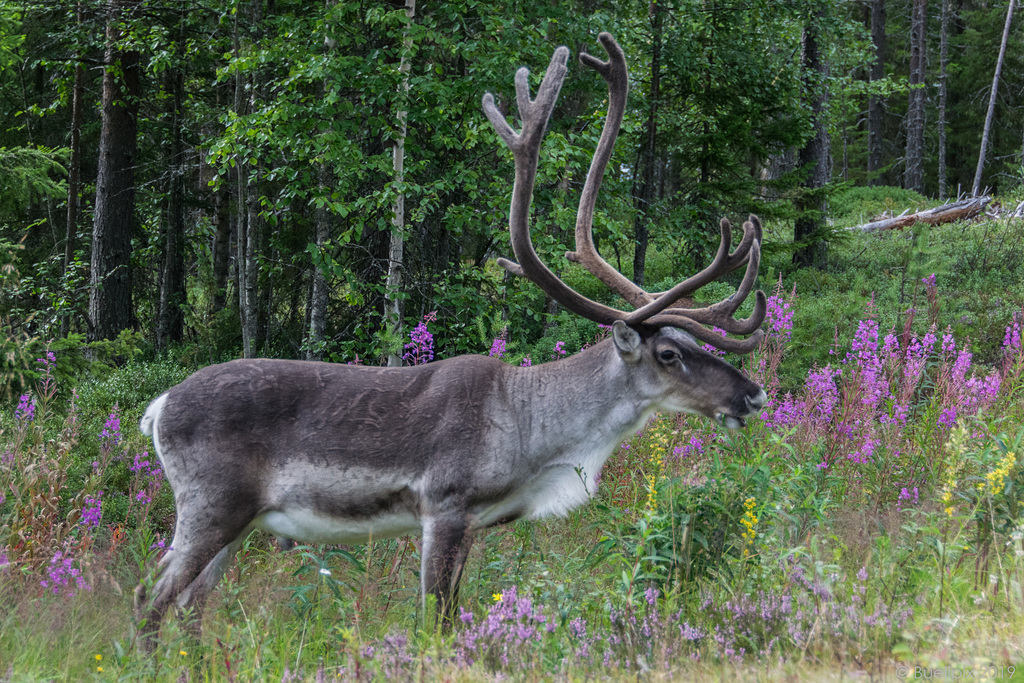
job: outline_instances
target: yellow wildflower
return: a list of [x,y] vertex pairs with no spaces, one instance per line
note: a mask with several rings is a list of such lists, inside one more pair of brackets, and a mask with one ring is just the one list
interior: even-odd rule
[[1005,480],[1011,475],[1011,470],[1016,462],[1016,457],[1013,451],[1007,453],[999,463],[995,469],[985,475],[988,485],[988,492],[991,494],[1001,493],[1004,489],[1005,485]]
[[753,544],[756,533],[756,529],[759,519],[754,512],[756,505],[756,500],[752,497],[748,497],[744,504],[745,511],[741,520],[741,524],[745,527],[745,531],[741,535],[745,541],[747,547],[744,548],[744,557],[749,556],[749,547]]
[[500,593],[494,593],[493,592],[492,597],[495,602],[500,602],[502,599],[502,594]]

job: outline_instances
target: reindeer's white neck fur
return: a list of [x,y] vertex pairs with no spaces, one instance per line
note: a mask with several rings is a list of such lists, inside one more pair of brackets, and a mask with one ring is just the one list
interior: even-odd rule
[[[554,363],[518,370],[508,384],[510,402],[523,408],[514,418],[529,476],[512,495],[480,513],[480,524],[489,524],[511,512],[518,511],[530,519],[564,515],[587,502],[597,491],[598,476],[604,464],[621,442],[645,423],[657,408],[655,397],[642,396],[634,389],[636,380],[609,342],[584,352],[601,359],[575,357]],[[593,386],[605,388],[603,410],[596,410],[594,404],[601,399],[595,396]],[[623,398],[610,407],[606,401],[608,393]],[[581,376],[581,367],[585,367],[590,373]]]

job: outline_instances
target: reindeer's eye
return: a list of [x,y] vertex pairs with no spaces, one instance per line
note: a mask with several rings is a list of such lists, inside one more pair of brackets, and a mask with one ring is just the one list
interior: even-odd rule
[[675,359],[677,355],[674,351],[666,349],[660,352],[660,358],[666,362],[670,362]]

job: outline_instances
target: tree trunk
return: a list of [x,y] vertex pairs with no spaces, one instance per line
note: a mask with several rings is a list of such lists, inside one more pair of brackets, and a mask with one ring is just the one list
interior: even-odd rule
[[847,228],[852,231],[871,232],[886,230],[904,229],[920,222],[932,225],[938,225],[959,220],[967,220],[981,213],[991,201],[991,197],[986,196],[966,199],[951,204],[947,204],[913,214],[906,213],[892,218],[883,218]]
[[253,358],[258,354],[261,326],[261,319],[259,303],[259,258],[263,218],[260,213],[258,189],[254,187],[247,187],[246,196],[246,232],[245,241],[242,245],[245,277],[242,295],[245,313],[243,330],[243,353],[246,358]]
[[134,220],[135,199],[134,170],[136,162],[137,123],[140,89],[139,52],[121,50],[118,43],[122,36],[118,27],[130,21],[130,14],[136,3],[129,0],[109,0],[106,36],[105,67],[102,82],[102,116],[92,243],[89,313],[89,339],[112,339],[132,324],[131,283],[130,274],[131,236]]
[[[884,163],[883,151],[885,98],[879,95],[875,95],[869,98],[868,119],[868,185],[875,186],[883,184],[882,171]],[[872,82],[879,81],[885,77],[884,65],[886,49],[886,38],[885,25],[886,17],[885,0],[871,0],[871,36],[875,51],[875,58],[871,65],[870,78]]]
[[[258,249],[260,233],[259,196],[258,189],[250,186],[250,165],[245,154],[237,158],[237,249],[236,268],[238,272],[239,313],[241,326],[244,358],[253,358],[257,355],[259,326],[258,283],[259,277]],[[247,103],[245,94],[247,88],[246,77],[240,72],[236,72],[234,102],[235,113],[240,118],[246,116],[252,102]],[[249,6],[250,22],[257,27],[261,21],[262,0],[252,0]],[[236,12],[233,33],[234,51],[237,59],[240,55],[239,12]],[[250,98],[255,99],[255,92],[250,92]]]
[[829,141],[824,112],[825,96],[823,87],[827,68],[818,45],[817,26],[818,16],[814,16],[805,26],[802,43],[803,92],[811,106],[813,121],[813,134],[800,151],[798,157],[798,166],[806,175],[795,204],[798,214],[794,228],[794,239],[797,244],[793,259],[796,265],[818,267],[824,265],[827,254],[827,245],[823,234],[825,210],[825,199],[823,191],[829,180]]
[[[328,283],[322,266],[322,253],[330,238],[330,213],[325,203],[315,209],[316,241],[317,253],[321,255],[312,265],[312,280],[309,309],[309,334],[306,344],[306,360],[323,360],[322,346],[325,337],[328,302]],[[320,167],[320,190],[326,196],[330,196],[331,175],[325,163]]]
[[[316,228],[315,239],[316,251],[319,257],[313,260],[307,310],[308,337],[305,344],[307,360],[323,360],[323,343],[325,338],[328,303],[328,283],[323,267],[323,252],[330,238],[330,213],[325,202],[314,209],[314,220]],[[324,201],[331,196],[332,174],[326,162],[320,164],[318,181],[320,194]],[[324,55],[329,55],[333,43],[328,32],[324,37]],[[329,83],[325,80],[322,85],[324,97],[329,95]],[[329,8],[333,0],[328,0],[327,7]]]
[[1001,43],[993,78],[988,108],[984,125],[976,172],[972,188],[972,196],[978,196],[981,189],[981,184],[987,150],[996,102],[999,81],[1004,61],[1015,4],[1015,0],[1010,0],[1008,6]]
[[940,67],[938,113],[938,195],[940,200],[946,199],[947,169],[947,162],[946,158],[947,146],[946,129],[947,125],[946,116],[947,94],[948,39],[950,14],[950,0],[942,0],[940,27]]
[[904,186],[908,189],[924,192],[923,171],[925,113],[926,40],[927,18],[927,0],[913,0],[912,8],[909,82],[910,86],[907,119],[907,141],[906,145]]
[[157,348],[164,351],[170,343],[182,341],[184,324],[183,307],[186,301],[184,254],[185,231],[184,218],[184,148],[182,140],[182,111],[184,95],[184,75],[179,69],[173,69],[167,73],[167,88],[170,92],[168,117],[171,135],[167,167],[168,181],[166,190],[167,194],[165,244],[157,324]]
[[[83,112],[84,82],[84,71],[81,61],[82,56],[79,52],[76,56],[76,62],[72,90],[71,132],[70,139],[70,157],[69,161],[64,264],[64,272],[68,273],[72,264],[77,241],[81,184],[81,132]],[[61,337],[67,337],[70,332],[70,311],[64,311],[61,320]],[[83,7],[80,2],[76,8],[76,21],[80,27],[83,20]]]
[[[385,324],[392,338],[401,336],[403,310],[400,294],[404,253],[404,225],[405,221],[404,202],[404,190],[398,189],[394,203],[393,225],[390,239],[388,269],[385,296]],[[403,41],[399,70],[403,77],[400,93],[400,108],[397,112],[397,135],[394,147],[393,169],[396,184],[401,185],[404,181],[404,146],[407,129],[407,116],[410,64],[409,58],[412,48],[412,38],[407,28],[415,16],[415,0],[407,0],[405,5],[407,25]],[[402,359],[399,353],[389,349],[387,360],[388,366],[402,366]]]
[[645,282],[644,274],[649,235],[650,214],[655,200],[656,187],[655,178],[657,132],[657,119],[660,96],[660,84],[662,29],[662,21],[663,15],[658,0],[652,0],[649,6],[649,19],[651,23],[652,40],[650,88],[648,114],[639,155],[639,176],[634,186],[634,240],[633,281],[642,288]]
[[231,243],[230,190],[230,184],[224,184],[217,191],[213,199],[214,207],[215,232],[213,248],[213,269],[214,289],[212,305],[212,312],[216,313],[224,309],[226,305]]

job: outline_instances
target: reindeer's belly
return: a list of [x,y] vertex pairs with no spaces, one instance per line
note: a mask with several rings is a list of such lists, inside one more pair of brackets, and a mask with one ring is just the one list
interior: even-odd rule
[[374,471],[369,468],[352,466],[344,470],[337,468],[300,461],[278,472],[264,488],[261,496],[264,511],[255,518],[255,526],[279,536],[302,542],[319,543],[361,543],[372,539],[393,538],[404,534],[420,532],[421,525],[417,515],[417,497],[410,488],[415,484],[415,478],[401,471]]
[[306,543],[362,543],[371,540],[391,538],[410,533],[418,533],[421,528],[419,520],[411,513],[403,511],[387,512],[364,518],[344,518],[321,514],[307,508],[288,508],[281,510],[268,511],[255,519],[255,526],[276,535]]

